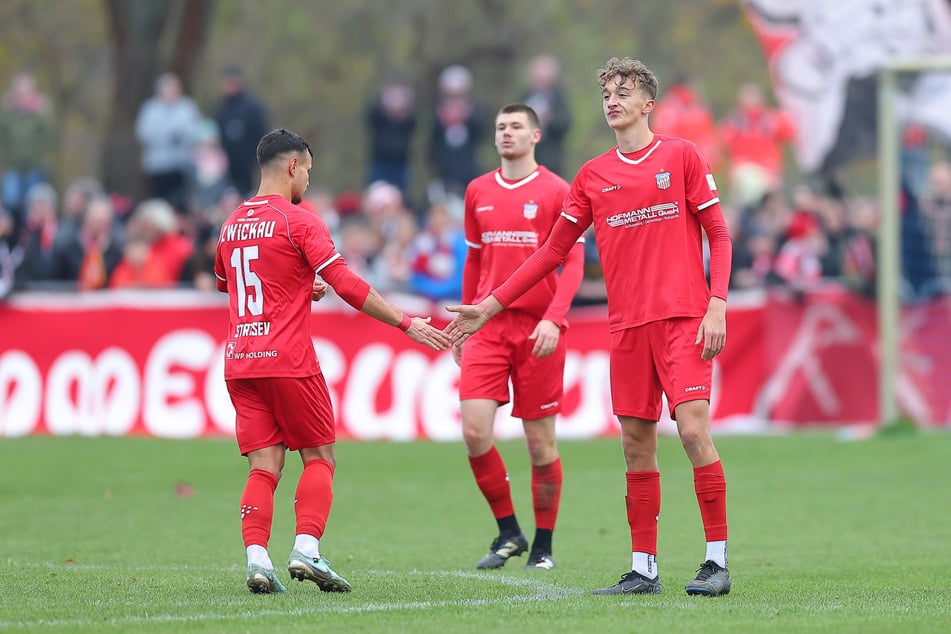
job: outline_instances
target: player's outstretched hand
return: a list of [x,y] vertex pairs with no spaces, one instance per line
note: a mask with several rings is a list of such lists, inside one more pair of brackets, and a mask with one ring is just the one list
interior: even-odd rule
[[441,330],[435,328],[430,325],[431,317],[413,317],[410,326],[406,331],[406,335],[416,342],[438,351],[448,350],[451,345],[449,336]]
[[324,297],[329,286],[327,283],[319,279],[315,279],[313,283],[312,294],[312,301],[318,301]]
[[473,334],[483,327],[488,322],[489,317],[483,313],[479,306],[471,305],[446,306],[447,311],[458,313],[456,317],[444,330],[453,345],[461,345]]

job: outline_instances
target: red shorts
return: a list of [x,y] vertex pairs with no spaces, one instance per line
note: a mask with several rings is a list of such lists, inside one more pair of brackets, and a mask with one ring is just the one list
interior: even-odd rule
[[565,329],[563,328],[557,347],[550,355],[540,358],[531,353],[536,340],[528,339],[540,320],[536,317],[517,311],[506,310],[492,319],[464,344],[459,392],[460,400],[477,399],[491,399],[503,404],[510,400],[509,385],[510,377],[513,390],[513,417],[533,420],[560,413],[563,394],[563,379],[566,351]]
[[282,444],[292,451],[335,443],[335,419],[327,387],[322,374],[307,377],[290,377],[233,379],[225,381],[236,412],[236,434],[238,446],[242,455],[261,448]]
[[658,420],[661,412],[662,392],[667,396],[670,415],[674,419],[674,408],[681,403],[694,400],[711,400],[712,362],[701,359],[703,345],[694,344],[702,317],[690,317],[661,320],[613,333],[610,362],[610,374],[612,401],[615,415]]

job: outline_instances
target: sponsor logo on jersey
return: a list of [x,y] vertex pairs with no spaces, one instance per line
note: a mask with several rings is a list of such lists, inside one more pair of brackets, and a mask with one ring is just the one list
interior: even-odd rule
[[482,212],[491,211],[495,208],[494,207],[493,205],[488,205],[484,206],[481,206],[476,208],[476,212]]
[[670,189],[671,185],[671,176],[670,172],[662,172],[655,175],[657,187],[662,190]]
[[247,214],[245,214],[249,217],[253,215],[255,211],[253,208],[251,208],[247,210]]
[[630,227],[642,225],[648,223],[674,219],[679,217],[679,202],[673,202],[659,204],[644,208],[619,213],[607,218],[606,223],[611,227]]
[[225,359],[231,359],[234,357],[236,345],[236,342],[228,342],[225,355]]
[[603,188],[602,188],[601,192],[606,193],[619,190],[621,189],[621,185],[620,184],[616,184],[611,186]]
[[708,173],[706,176],[708,186],[711,191],[717,191],[717,186],[714,179],[713,175]]
[[538,204],[530,203],[525,203],[523,206],[523,214],[526,219],[534,219],[537,215],[538,208]]
[[537,232],[527,231],[517,231],[502,230],[498,231],[487,231],[482,233],[482,244],[494,244],[498,246],[535,246],[539,244],[539,240]]
[[684,388],[684,392],[691,392],[705,390],[707,386],[701,385],[697,385],[699,386],[692,386]]

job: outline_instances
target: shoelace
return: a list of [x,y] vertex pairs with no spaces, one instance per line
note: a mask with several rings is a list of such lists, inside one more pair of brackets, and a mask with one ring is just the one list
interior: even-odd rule
[[699,581],[705,581],[718,572],[718,566],[713,562],[707,560],[698,570],[696,579]]

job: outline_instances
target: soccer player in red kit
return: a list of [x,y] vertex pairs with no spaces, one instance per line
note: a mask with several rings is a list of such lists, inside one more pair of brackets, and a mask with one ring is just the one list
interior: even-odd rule
[[[555,418],[561,407],[566,346],[563,334],[567,326],[566,315],[583,275],[583,238],[569,252],[559,275],[551,272],[515,301],[480,333],[452,349],[461,369],[459,392],[463,434],[472,472],[497,521],[499,533],[476,568],[501,568],[508,558],[524,553],[529,546],[515,515],[507,469],[493,441],[493,422],[499,405],[509,402],[509,380],[514,392],[512,415],[522,419],[531,465],[531,484],[536,530],[526,569],[553,569],[552,537],[560,501],[562,468],[555,437]],[[542,134],[537,114],[526,104],[511,104],[500,109],[495,122],[495,143],[502,166],[469,182],[465,196],[465,232],[469,250],[464,268],[462,300],[467,303],[486,296],[541,246],[558,218],[569,186],[562,178],[536,163],[534,152]]]
[[[616,135],[617,146],[585,163],[574,180],[561,216],[545,245],[477,306],[448,307],[459,314],[446,330],[458,345],[560,264],[589,225],[593,225],[606,285],[611,341],[610,377],[613,408],[619,420],[626,468],[626,506],[632,546],[632,568],[613,586],[593,591],[597,594],[656,594],[662,590],[656,562],[660,493],[656,422],[660,415],[663,391],[693,469],[695,490],[707,543],[704,562],[685,590],[692,595],[718,596],[728,594],[726,484],[723,469],[711,436],[709,406],[713,358],[723,349],[726,337],[726,299],[733,246],[721,211],[716,185],[705,160],[691,141],[653,133],[647,123],[657,95],[657,78],[640,60],[612,58],[599,73],[604,116]],[[705,278],[701,229],[706,232],[710,248],[710,285]]]
[[216,252],[215,269],[218,290],[229,294],[229,329],[225,347],[225,381],[236,412],[236,436],[240,452],[248,458],[250,472],[241,500],[242,533],[248,558],[247,586],[254,593],[287,592],[274,571],[267,549],[272,523],[274,494],[284,465],[286,450],[299,451],[304,466],[295,494],[296,538],[287,564],[291,578],[314,581],[322,591],[350,592],[351,585],[331,568],[328,560],[319,553],[319,545],[331,507],[334,467],[335,420],[327,388],[315,354],[310,327],[310,302],[322,298],[328,283],[344,301],[375,319],[403,330],[411,339],[436,350],[448,349],[448,337],[428,324],[429,318],[410,317],[387,302],[363,280],[351,272],[333,244],[328,228],[319,217],[298,206],[308,185],[314,158],[308,144],[296,133],[280,129],[265,134],[256,150],[262,176],[258,193],[238,207],[222,225]]

